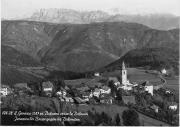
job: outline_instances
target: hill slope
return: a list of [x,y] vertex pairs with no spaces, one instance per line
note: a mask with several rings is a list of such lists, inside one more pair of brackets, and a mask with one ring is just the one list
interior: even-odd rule
[[122,57],[118,60],[110,64],[104,68],[103,69],[105,70],[110,69],[114,69],[121,68],[122,61],[125,61],[126,65],[128,65],[128,67],[143,67],[148,66],[152,69],[170,68],[173,68],[177,75],[179,68],[179,52],[176,50],[175,50],[168,48],[143,48],[141,49],[136,49],[132,50],[127,53]]
[[1,57],[2,65],[11,65],[22,66],[20,67],[25,66],[38,66],[41,64],[36,60],[34,59],[30,56],[21,52],[20,52],[9,46],[1,45]]
[[20,71],[17,69],[6,66],[1,66],[1,83],[4,84],[8,85],[12,85],[16,83],[25,83],[35,81],[33,82],[40,81],[41,79],[33,75],[31,75],[25,72],[21,71]]
[[166,47],[178,50],[179,44],[179,29],[176,29],[167,31],[163,31],[151,29],[143,25],[138,24],[134,23],[114,22],[106,22],[87,24],[56,24],[39,22],[25,21],[2,21],[2,45],[9,46],[13,48],[17,51],[21,53],[26,54],[32,57],[38,61],[48,66],[54,66],[59,68],[59,70],[66,71],[71,71],[82,72],[97,69],[106,65],[118,59],[130,50],[138,48],[148,47],[152,48],[157,47]]

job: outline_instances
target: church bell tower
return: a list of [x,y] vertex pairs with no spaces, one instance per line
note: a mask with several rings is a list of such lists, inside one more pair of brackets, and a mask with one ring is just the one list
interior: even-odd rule
[[127,81],[127,71],[125,67],[124,61],[123,60],[122,67],[122,84],[125,85],[126,85]]

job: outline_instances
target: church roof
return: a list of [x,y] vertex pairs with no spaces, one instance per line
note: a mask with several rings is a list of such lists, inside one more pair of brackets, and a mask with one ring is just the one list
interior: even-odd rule
[[123,60],[122,65],[122,70],[123,70],[127,69],[125,68],[125,64]]

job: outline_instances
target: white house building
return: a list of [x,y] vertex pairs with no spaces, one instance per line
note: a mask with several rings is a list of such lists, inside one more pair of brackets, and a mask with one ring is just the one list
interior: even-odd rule
[[161,73],[165,75],[167,74],[167,72],[165,68],[161,70]]
[[101,73],[97,72],[93,74],[95,75],[93,76],[99,77],[101,75],[99,74]]
[[105,86],[103,86],[100,90],[101,94],[110,94],[111,93],[111,89],[109,87]]
[[169,105],[169,109],[175,111],[176,111],[178,107],[177,103],[173,102]]
[[146,85],[144,88],[144,90],[151,94],[153,97],[153,85]]
[[3,96],[7,96],[8,95],[8,91],[7,88],[0,88],[0,94]]
[[66,96],[67,92],[66,94],[66,91],[61,90],[56,93],[56,94],[60,96]]

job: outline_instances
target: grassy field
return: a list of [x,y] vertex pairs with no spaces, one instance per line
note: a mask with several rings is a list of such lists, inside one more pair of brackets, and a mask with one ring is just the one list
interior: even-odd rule
[[[81,105],[77,106],[75,105],[71,105],[71,110],[72,108],[74,112],[75,109],[79,111],[77,112],[86,112],[90,111],[93,112],[92,108],[93,110],[93,107],[96,111],[96,112],[100,113],[104,111],[106,113],[114,120],[116,114],[119,113],[120,116],[122,116],[123,111],[129,108],[123,106],[119,106],[114,104],[115,105]],[[154,119],[144,115],[140,113],[137,114],[139,114],[140,122],[146,126],[158,126],[162,125],[167,126],[169,125],[165,123]],[[121,117],[121,122],[123,121]]]
[[151,73],[146,73],[145,70],[141,69],[133,68],[128,68],[127,71],[128,75],[128,79],[132,82],[138,82],[136,83],[141,82],[142,82],[146,80],[150,81],[152,84],[155,83],[160,83],[160,78],[156,76],[158,75],[149,74]]
[[[142,69],[132,68],[127,68],[127,77],[130,81],[131,82],[135,82],[139,83],[147,80],[153,83],[157,83],[160,82],[160,78],[155,75],[144,72],[146,71]],[[111,76],[119,76],[117,77],[121,76],[121,72],[120,70],[116,70],[116,71],[104,73],[106,74],[102,75],[106,77]]]

